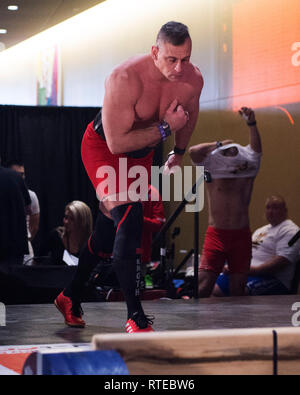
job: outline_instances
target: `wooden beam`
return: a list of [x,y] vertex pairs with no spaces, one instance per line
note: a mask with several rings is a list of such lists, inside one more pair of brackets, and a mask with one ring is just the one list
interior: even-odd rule
[[[122,356],[131,374],[141,375],[171,375],[186,374],[190,375],[225,374],[248,374],[273,375],[275,366],[279,374],[300,374],[300,328],[255,328],[250,329],[201,330],[193,331],[173,331],[146,333],[140,333],[131,335],[125,334],[100,334],[94,336],[92,342],[95,349],[100,350],[115,350]],[[274,358],[274,337],[277,341],[277,350],[278,360]]]

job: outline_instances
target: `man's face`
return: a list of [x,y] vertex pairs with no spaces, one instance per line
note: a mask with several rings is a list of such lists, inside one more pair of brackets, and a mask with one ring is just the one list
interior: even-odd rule
[[285,204],[285,203],[280,200],[272,200],[268,199],[266,203],[265,210],[266,218],[271,225],[275,226],[279,224],[284,221],[287,217],[287,210]]
[[23,166],[16,165],[12,165],[11,168],[13,170],[20,174],[23,179],[25,179],[25,171]]
[[152,47],[152,57],[156,66],[165,77],[170,81],[175,82],[180,81],[185,74],[189,64],[190,60],[192,46],[191,39],[188,38],[182,45],[175,46],[170,43],[166,42],[160,40],[157,45]]

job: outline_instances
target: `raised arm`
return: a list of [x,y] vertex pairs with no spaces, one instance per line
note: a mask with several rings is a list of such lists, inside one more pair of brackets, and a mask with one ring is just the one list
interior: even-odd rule
[[253,150],[254,151],[258,153],[262,153],[262,147],[260,135],[258,129],[256,125],[255,113],[254,112],[251,108],[243,107],[239,110],[240,115],[244,118],[249,128],[250,134],[250,145]]

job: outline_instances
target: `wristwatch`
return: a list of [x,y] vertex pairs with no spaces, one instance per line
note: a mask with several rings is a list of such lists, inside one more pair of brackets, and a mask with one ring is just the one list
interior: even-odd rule
[[218,148],[222,146],[222,142],[218,141],[216,143],[216,148]]
[[164,120],[162,120],[160,124],[159,123],[158,128],[160,132],[162,140],[165,141],[167,137],[171,135],[171,130],[169,124]]

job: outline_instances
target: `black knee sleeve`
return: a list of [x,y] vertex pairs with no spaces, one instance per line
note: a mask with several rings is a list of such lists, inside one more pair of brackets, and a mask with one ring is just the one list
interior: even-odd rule
[[115,240],[113,250],[114,259],[119,260],[126,259],[124,260],[132,259],[136,259],[137,251],[141,246],[141,242],[143,227],[143,205],[139,202],[133,202],[133,203],[121,205],[114,208],[110,212],[115,224],[116,230]]
[[91,253],[95,255],[108,255],[112,254],[114,242],[116,229],[115,228],[113,220],[107,217],[100,211],[99,211],[96,222],[93,234],[92,235],[89,240],[88,246]]

